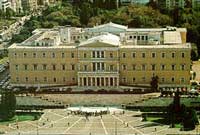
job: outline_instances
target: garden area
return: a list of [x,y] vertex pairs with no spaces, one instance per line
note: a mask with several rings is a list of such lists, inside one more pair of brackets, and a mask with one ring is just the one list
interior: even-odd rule
[[6,26],[7,28],[12,24],[16,22],[16,19],[0,19],[0,31],[5,29]]
[[200,109],[200,98],[196,97],[195,98],[187,97],[181,97],[179,91],[176,91],[174,96],[170,98],[164,98],[162,97],[144,100],[141,102],[135,102],[134,104],[125,106],[126,109],[134,110],[139,109],[142,113],[142,121],[148,121],[170,126],[172,128],[180,128],[180,130],[182,130],[186,131],[195,129],[196,126],[199,125],[198,116],[199,118],[198,114]]
[[39,97],[23,96],[17,96],[16,99],[16,108],[19,110],[40,110],[44,109],[57,108],[63,108],[66,106],[62,104],[52,100],[49,101],[48,99],[43,99]]
[[32,113],[17,113],[12,119],[6,120],[2,120],[0,121],[0,125],[7,125],[13,123],[27,121],[32,121],[37,120],[41,117],[42,113],[36,112]]

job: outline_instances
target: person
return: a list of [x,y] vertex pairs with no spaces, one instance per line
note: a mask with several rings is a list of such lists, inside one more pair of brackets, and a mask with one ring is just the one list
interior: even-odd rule
[[68,126],[70,126],[70,123],[68,121]]
[[157,131],[156,127],[155,129],[155,133]]
[[102,116],[101,114],[101,118],[102,120]]

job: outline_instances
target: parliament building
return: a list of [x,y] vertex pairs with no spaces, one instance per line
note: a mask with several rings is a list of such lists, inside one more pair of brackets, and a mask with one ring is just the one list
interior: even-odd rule
[[101,25],[90,28],[81,28],[66,26],[61,26],[50,29],[36,29],[31,37],[21,43],[15,43],[9,47],[9,56],[11,80],[10,82],[12,86],[37,87],[48,86],[62,86],[93,87],[110,88],[124,86],[137,86],[135,85],[149,86],[153,76],[158,76],[159,86],[162,87],[187,87],[190,83],[190,72],[191,62],[190,57],[191,47],[190,43],[186,43],[186,38],[187,30],[184,28],[169,27],[163,28],[128,28],[128,27],[110,22],[106,24]]

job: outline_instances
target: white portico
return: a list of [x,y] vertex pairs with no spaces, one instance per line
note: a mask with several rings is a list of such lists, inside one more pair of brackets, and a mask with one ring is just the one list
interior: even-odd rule
[[85,55],[80,53],[79,54],[79,63],[78,82],[78,86],[85,87],[85,86],[90,87],[118,87],[119,85],[119,56],[118,52],[119,50],[118,48],[120,44],[120,40],[118,36],[110,34],[105,34],[94,38],[89,39],[85,42],[81,43],[78,48],[78,52],[87,52],[89,51],[90,56],[85,56],[81,57],[81,55]]

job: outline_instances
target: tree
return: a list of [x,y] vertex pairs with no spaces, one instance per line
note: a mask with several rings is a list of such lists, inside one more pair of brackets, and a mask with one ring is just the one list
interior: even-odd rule
[[91,11],[91,5],[90,4],[85,2],[85,3],[82,4],[80,14],[80,21],[83,25],[87,25],[92,14]]
[[11,8],[7,8],[6,11],[6,18],[10,18],[15,15],[15,13]]
[[16,98],[13,92],[11,91],[5,91],[5,90],[1,92],[1,98],[0,111],[1,109],[0,114],[0,120],[8,120],[14,117],[15,116],[16,104]]
[[147,6],[149,6],[153,8],[154,9],[158,9],[158,5],[156,1],[152,0],[150,0],[147,4]]
[[150,81],[151,88],[153,91],[157,91],[158,89],[158,78],[159,80],[158,76],[153,76],[151,82]]

